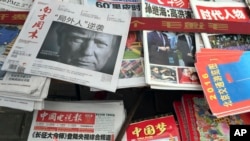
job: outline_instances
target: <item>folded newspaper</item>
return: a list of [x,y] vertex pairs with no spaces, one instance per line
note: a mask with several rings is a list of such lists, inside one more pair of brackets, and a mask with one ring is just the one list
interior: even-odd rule
[[123,56],[131,18],[131,10],[103,9],[84,5],[46,0],[35,0],[33,5],[18,37],[6,59],[3,65],[2,70],[42,76],[53,78],[78,84],[114,92],[117,87],[119,74]]
[[45,106],[44,110],[35,110],[28,138],[28,141],[58,141],[69,141],[83,140],[94,141],[98,140],[103,141],[114,141],[125,119],[125,112],[124,105],[122,101],[114,101],[108,102],[100,101],[92,102],[94,101],[86,102],[87,101],[79,102],[65,102],[45,101]]
[[49,88],[51,80],[50,78],[47,78],[41,90],[37,91],[33,94],[16,93],[10,92],[3,92],[5,91],[0,92],[0,106],[23,110],[27,111],[40,110],[44,108],[44,100],[47,96],[49,92]]
[[33,1],[34,0],[0,0],[0,11],[29,11],[32,5]]

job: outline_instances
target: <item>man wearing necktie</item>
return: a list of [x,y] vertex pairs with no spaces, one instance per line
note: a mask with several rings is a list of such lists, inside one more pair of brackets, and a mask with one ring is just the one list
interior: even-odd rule
[[170,51],[170,43],[168,38],[167,35],[162,33],[163,32],[157,31],[152,31],[147,34],[148,45],[149,59],[150,63],[157,64],[165,65],[169,65],[169,60],[168,54]]
[[193,68],[194,64],[194,56],[195,52],[194,43],[194,37],[193,37],[189,34],[181,33],[176,36],[178,36],[178,40],[176,46],[177,44],[177,50],[181,52],[183,61],[184,61],[186,67],[187,66],[192,66]]

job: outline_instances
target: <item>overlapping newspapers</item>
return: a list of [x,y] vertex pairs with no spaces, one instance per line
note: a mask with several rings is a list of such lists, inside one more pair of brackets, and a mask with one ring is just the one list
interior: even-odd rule
[[104,9],[96,8],[77,4],[46,0],[36,0],[33,4],[28,16],[18,37],[4,63],[2,69],[6,71],[23,73],[53,78],[78,84],[100,89],[114,92],[117,87],[119,74],[126,43],[131,16],[131,10]]
[[[43,100],[47,97],[50,84],[50,78],[49,78],[27,74],[12,72],[0,71],[0,106],[2,106],[16,109],[32,111],[34,109],[41,109],[44,107]],[[1,15],[0,26],[0,69],[4,62],[6,57],[11,49],[19,33],[22,28],[22,24],[18,23],[17,20],[21,22],[25,20],[25,14],[21,12],[11,12],[1,11],[0,14]],[[1,4],[0,9],[4,8],[7,10],[11,10],[11,5],[7,5],[8,3],[6,0],[6,4]]]

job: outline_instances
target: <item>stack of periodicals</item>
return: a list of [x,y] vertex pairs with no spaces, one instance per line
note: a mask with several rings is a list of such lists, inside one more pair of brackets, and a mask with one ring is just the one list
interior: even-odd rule
[[[44,141],[48,141],[55,140],[53,141],[66,140],[89,140],[93,141],[95,140],[110,141],[114,141],[118,134],[123,123],[125,119],[126,111],[125,112],[123,101],[95,101],[90,101],[65,102],[45,101],[45,108],[42,110],[35,110],[28,138],[28,141],[38,141],[42,140]],[[126,137],[125,135],[121,141],[125,141]]]
[[230,125],[248,125],[250,122],[250,113],[248,112],[249,113],[236,114],[220,118],[218,118],[211,113],[210,109],[206,100],[206,99],[202,93],[200,94],[194,94],[188,93],[190,94],[183,94],[181,98],[181,100],[177,100],[173,102],[173,106],[175,111],[179,126],[182,140],[185,141],[192,141],[215,140],[231,140],[229,139],[230,133]]
[[[250,35],[246,34],[215,34],[201,33],[200,38],[197,42],[197,46],[201,47],[196,54],[196,61],[195,66],[199,76],[203,90],[209,106],[213,114],[218,117],[248,112],[249,104],[247,86],[248,81],[247,70],[247,64],[240,63],[242,59],[241,55],[244,56],[244,51],[248,51],[250,48]],[[210,20],[219,20],[239,22],[249,22],[250,19],[249,14],[249,9],[243,1],[226,1],[210,2],[204,1],[192,0],[190,2],[195,18],[199,19]],[[212,11],[218,11],[219,15],[212,16]],[[223,30],[227,27],[222,26],[218,26],[219,30]],[[235,64],[234,66],[230,66],[230,64]],[[203,43],[199,43],[202,39]]]
[[234,50],[216,49],[201,49],[197,54],[197,61],[196,66],[198,74],[199,75],[204,92],[204,94],[208,102],[210,108],[213,114],[218,117],[222,117],[224,116],[242,113],[249,112],[249,106],[250,102],[249,97],[249,83],[250,85],[249,78],[250,76],[248,72],[249,68],[249,51]]
[[[45,77],[13,72],[7,72],[0,70],[0,106],[30,111],[32,111],[35,109],[43,109],[44,105],[43,100],[47,97],[49,89],[50,83],[50,78]],[[22,3],[22,6],[19,7],[11,4],[10,2],[1,2],[0,11],[1,9],[0,32],[0,68],[1,68],[6,58],[22,28],[24,22],[27,15],[26,10],[27,12],[32,4],[32,0],[27,1]],[[16,52],[16,54],[21,54],[26,55],[22,52]],[[10,10],[12,12],[6,12]]]
[[[145,71],[145,75],[146,83],[153,89],[178,90],[202,90],[198,79],[197,73],[194,66],[194,58],[196,50],[195,45],[194,34],[190,33],[165,31],[153,31],[143,30],[143,44]],[[142,0],[142,17],[159,18],[179,18],[183,19],[192,18],[192,11],[189,5],[189,0],[178,1],[168,2],[155,1],[151,0]],[[173,23],[173,27],[179,28],[178,22]]]

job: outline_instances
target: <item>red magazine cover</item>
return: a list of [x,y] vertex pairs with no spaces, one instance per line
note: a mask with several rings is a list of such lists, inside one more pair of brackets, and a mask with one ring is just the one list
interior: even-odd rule
[[135,122],[130,124],[126,130],[127,140],[128,141],[162,141],[164,138],[164,140],[175,141],[180,141],[180,137],[179,130],[177,124],[173,115],[165,115],[167,116],[157,117],[141,121]]
[[250,113],[246,113],[242,114],[229,116],[221,118],[217,118],[216,116],[213,116],[210,110],[206,100],[204,96],[202,95],[184,94],[182,97],[182,103],[185,111],[188,124],[188,127],[190,135],[190,139],[191,141],[218,140],[229,140],[229,133],[230,135],[229,128],[230,130],[229,125],[235,125],[250,124]]
[[209,105],[212,112],[215,116],[220,117],[237,114],[244,113],[249,111],[250,103],[250,97],[248,93],[249,89],[248,85],[250,84],[249,79],[249,69],[247,66],[249,56],[249,52],[237,51],[231,52],[233,51],[225,50],[223,54],[223,51],[219,49],[217,54],[215,50],[207,49],[206,51],[197,53],[197,61],[195,64],[195,66],[199,76],[204,93]]
[[178,121],[179,131],[180,129],[181,140],[184,141],[190,141],[189,138],[190,138],[188,133],[188,129],[187,122],[183,106],[182,107],[182,102],[180,101],[174,101],[173,104],[174,110]]

